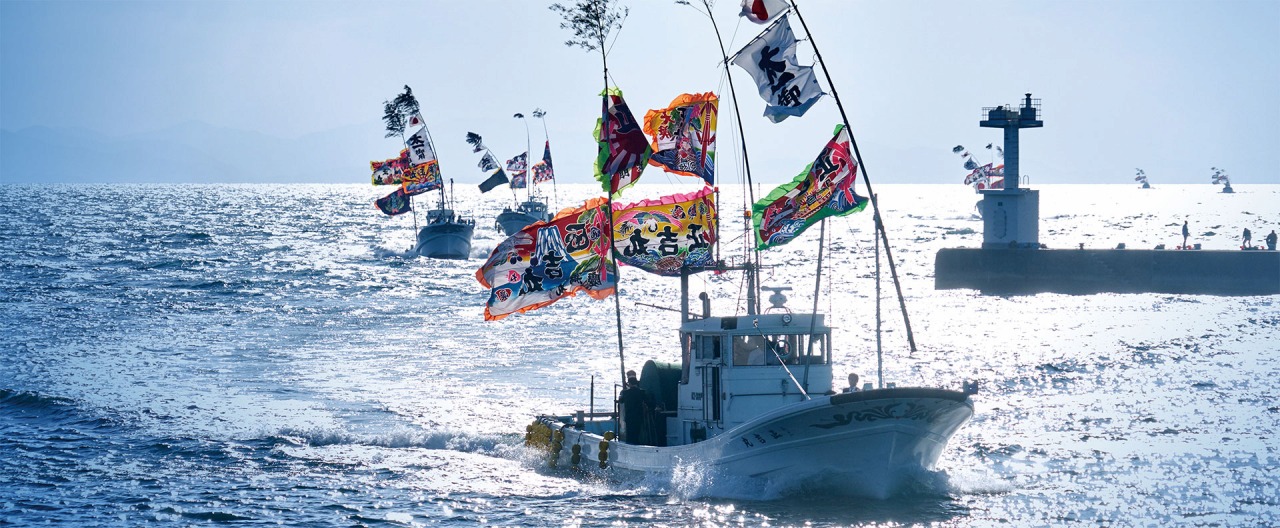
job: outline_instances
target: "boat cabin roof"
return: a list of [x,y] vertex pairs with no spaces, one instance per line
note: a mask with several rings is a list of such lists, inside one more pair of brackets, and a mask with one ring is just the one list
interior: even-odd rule
[[682,332],[698,334],[712,334],[731,335],[788,334],[801,335],[829,333],[830,328],[825,325],[825,314],[766,313],[754,315],[722,317],[711,317],[685,322],[681,327]]

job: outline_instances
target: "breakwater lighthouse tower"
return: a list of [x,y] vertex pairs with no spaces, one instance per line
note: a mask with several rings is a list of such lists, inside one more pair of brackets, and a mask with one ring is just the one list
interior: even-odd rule
[[1040,99],[1031,99],[1031,94],[1027,93],[1021,107],[1016,108],[1010,105],[983,108],[984,119],[980,121],[980,126],[988,128],[1002,128],[1004,132],[1004,185],[1002,189],[983,190],[979,191],[984,197],[980,207],[984,223],[983,248],[1039,248],[1038,231],[1038,191],[1020,187],[1019,156],[1019,130],[1023,128],[1038,128],[1043,126],[1040,116]]
[[980,206],[984,228],[982,248],[941,248],[935,256],[934,276],[936,289],[976,289],[986,294],[1019,295],[1051,292],[1068,294],[1121,293],[1160,293],[1206,295],[1280,295],[1280,251],[1238,250],[1165,250],[1163,244],[1153,249],[1125,249],[1124,243],[1114,249],[1065,249],[1041,248],[1038,237],[1039,191],[1021,187],[1019,162],[1019,129],[1042,127],[1039,101],[1027,93],[1020,107],[1002,106],[984,108],[980,127],[1003,128],[1005,164],[1003,189],[979,190],[983,197]]

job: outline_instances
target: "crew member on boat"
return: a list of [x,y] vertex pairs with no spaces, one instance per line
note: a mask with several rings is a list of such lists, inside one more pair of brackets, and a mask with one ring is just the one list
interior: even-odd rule
[[620,417],[621,441],[635,445],[654,445],[653,441],[650,421],[652,405],[652,400],[648,392],[641,388],[634,369],[626,372],[626,386],[619,394],[618,400]]

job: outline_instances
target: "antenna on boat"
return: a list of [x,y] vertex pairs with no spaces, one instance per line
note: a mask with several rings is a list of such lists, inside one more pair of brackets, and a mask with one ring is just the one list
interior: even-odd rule
[[851,145],[856,159],[862,170],[864,182],[873,208],[877,232],[884,245],[886,256],[904,320],[910,351],[914,353],[917,349],[910,323],[901,286],[891,254],[886,232],[881,219],[877,196],[874,192],[863,160],[847,116],[825,63],[810,31],[794,0],[789,0],[792,10],[800,21],[810,44],[813,47],[818,64],[822,65],[823,72],[842,119],[845,129],[849,131]]

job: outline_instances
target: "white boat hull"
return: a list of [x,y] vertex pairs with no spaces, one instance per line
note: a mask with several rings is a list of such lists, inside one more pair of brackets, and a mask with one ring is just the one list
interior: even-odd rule
[[[859,495],[884,497],[892,494],[914,476],[933,469],[947,441],[973,413],[973,404],[966,393],[937,389],[895,388],[836,394],[786,406],[697,443],[671,447],[640,446],[608,441],[605,467],[650,472],[668,472],[689,464],[721,476],[799,479],[839,487],[842,492]],[[542,417],[542,423],[563,434],[562,446],[549,461],[558,466],[573,466],[572,445],[580,445],[579,467],[598,468],[602,433],[592,432],[588,425],[579,430],[569,417]],[[553,452],[555,444],[549,440],[545,446]]]

